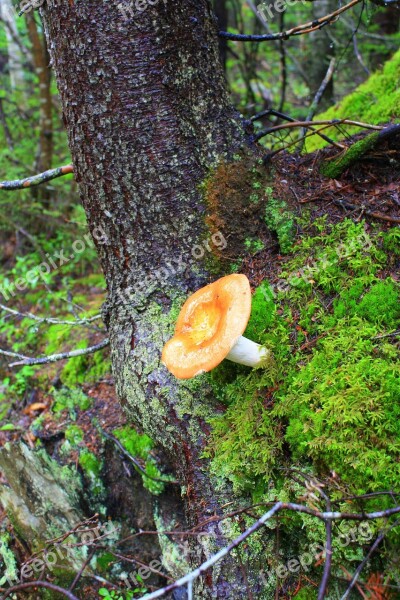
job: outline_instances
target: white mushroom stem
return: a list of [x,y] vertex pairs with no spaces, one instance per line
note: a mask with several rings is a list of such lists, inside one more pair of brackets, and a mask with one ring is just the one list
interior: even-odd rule
[[271,354],[269,350],[262,346],[242,336],[241,336],[226,357],[229,360],[236,363],[252,367],[256,367],[261,366],[267,362]]

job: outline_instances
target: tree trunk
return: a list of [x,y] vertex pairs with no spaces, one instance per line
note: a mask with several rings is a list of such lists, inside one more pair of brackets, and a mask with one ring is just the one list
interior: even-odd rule
[[[328,27],[312,32],[307,41],[309,45],[308,73],[309,77],[311,96],[312,101],[326,75],[330,61],[334,53],[334,48]],[[312,4],[312,13],[314,19],[318,19],[333,12],[337,7],[335,0],[321,0]],[[333,104],[334,84],[334,79],[332,76],[326,87],[318,108],[323,111]]]
[[5,31],[7,42],[8,68],[9,72],[11,89],[14,91],[18,90],[22,94],[24,90],[24,83],[23,58],[20,45],[21,45],[18,32],[15,21],[15,12],[13,4],[10,0],[0,0],[0,16],[5,25]]
[[[208,433],[207,419],[221,411],[204,376],[192,381],[180,382],[170,375],[160,361],[160,351],[173,330],[172,305],[217,276],[209,270],[213,247],[205,221],[205,206],[199,186],[218,161],[235,153],[247,143],[241,118],[230,103],[218,54],[217,25],[208,0],[189,0],[173,3],[165,0],[119,4],[114,0],[105,3],[89,0],[84,2],[43,5],[42,11],[49,48],[58,83],[74,166],[90,228],[96,242],[109,293],[103,314],[110,334],[113,367],[119,396],[134,422],[163,448],[180,479],[189,523],[194,526],[214,513],[220,514],[229,492],[216,491],[217,485],[208,471],[208,463],[202,456]],[[206,576],[196,590],[196,598],[242,598],[247,594],[245,578],[232,557]],[[213,535],[213,543],[204,543],[198,557],[201,561],[227,542],[214,523],[203,529]]]
[[[26,14],[26,18],[28,34],[32,47],[33,64],[39,80],[40,117],[39,126],[40,131],[39,146],[39,153],[35,168],[39,172],[43,172],[52,168],[53,145],[52,103],[51,92],[51,72],[49,66],[49,57],[45,38],[39,34],[35,19],[33,12]],[[41,199],[45,207],[49,208],[49,203],[50,197],[49,190],[45,189],[40,190],[40,192],[36,189],[33,193],[34,197]]]

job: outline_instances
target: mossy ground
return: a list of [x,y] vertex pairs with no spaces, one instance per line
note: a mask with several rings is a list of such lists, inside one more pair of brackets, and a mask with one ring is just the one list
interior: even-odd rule
[[[387,123],[400,120],[400,50],[390,60],[386,62],[382,69],[374,73],[353,92],[325,112],[316,116],[314,120],[349,119],[374,124]],[[305,148],[309,153],[328,144],[318,136],[313,136],[306,141]],[[335,140],[344,138],[342,127],[333,127],[324,130],[324,134]],[[358,133],[360,128],[345,126],[346,134]]]
[[[275,359],[267,370],[251,370],[231,364],[223,364],[208,375],[217,395],[227,406],[226,413],[213,421],[208,453],[214,473],[231,481],[236,492],[250,493],[256,503],[283,499],[298,500],[299,490],[293,485],[292,475],[298,471],[322,481],[334,500],[346,494],[360,494],[395,489],[400,479],[400,354],[397,336],[384,337],[400,327],[400,285],[385,274],[393,268],[400,248],[398,227],[381,234],[378,230],[367,233],[365,223],[347,220],[334,226],[328,226],[323,218],[314,224],[314,234],[299,241],[283,264],[274,290],[266,281],[254,292],[252,314],[245,335],[272,348]],[[289,515],[281,531],[286,538],[288,556],[302,554],[313,539],[324,540],[324,534],[308,516]],[[362,543],[337,550],[335,565],[362,558]],[[369,509],[386,508],[392,501],[381,497],[370,501]],[[395,543],[398,534],[395,529],[386,548]]]

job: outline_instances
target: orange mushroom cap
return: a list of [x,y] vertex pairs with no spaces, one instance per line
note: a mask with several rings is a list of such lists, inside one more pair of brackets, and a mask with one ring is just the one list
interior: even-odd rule
[[210,371],[220,363],[229,353],[246,328],[251,313],[251,293],[249,281],[244,274],[233,274],[222,278],[202,288],[189,297],[184,304],[177,320],[174,337],[165,344],[162,354],[162,361],[171,373],[180,379],[189,379],[201,373]]

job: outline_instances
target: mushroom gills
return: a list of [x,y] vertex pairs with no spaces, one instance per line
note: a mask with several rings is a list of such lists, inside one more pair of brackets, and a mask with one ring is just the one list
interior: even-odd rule
[[270,350],[242,336],[240,336],[235,344],[225,358],[233,362],[251,367],[263,366],[270,359],[271,355]]

